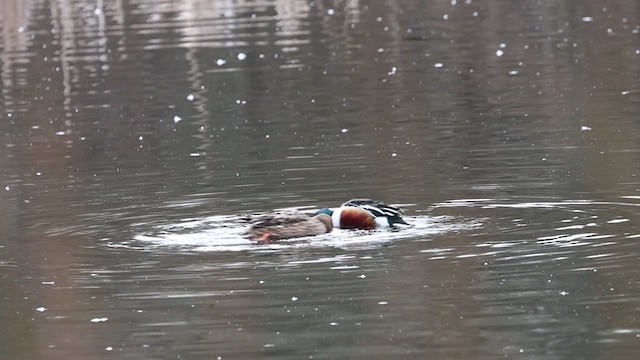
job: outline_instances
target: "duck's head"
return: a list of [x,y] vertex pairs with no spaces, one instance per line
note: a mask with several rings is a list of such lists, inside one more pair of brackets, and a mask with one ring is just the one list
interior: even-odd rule
[[327,208],[320,208],[316,213],[315,211],[314,216],[321,214],[325,214],[329,216],[331,216],[333,215],[333,211],[331,209]]

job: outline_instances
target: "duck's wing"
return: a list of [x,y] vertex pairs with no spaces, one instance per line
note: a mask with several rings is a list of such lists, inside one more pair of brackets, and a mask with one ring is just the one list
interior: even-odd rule
[[377,217],[384,216],[392,218],[400,217],[403,212],[400,208],[388,205],[382,202],[370,199],[352,199],[342,204],[342,207],[357,207],[366,210],[370,212]]
[[294,226],[301,223],[309,220],[311,218],[307,214],[297,213],[276,213],[270,214],[263,215],[252,220],[251,224],[253,228],[271,227],[286,226]]

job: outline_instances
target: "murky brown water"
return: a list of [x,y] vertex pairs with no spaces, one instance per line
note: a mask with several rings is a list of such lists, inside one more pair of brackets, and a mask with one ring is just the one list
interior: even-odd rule
[[[640,5],[637,1],[324,1],[0,0],[0,169],[0,359],[335,359],[435,358],[440,359],[637,359],[640,347]],[[335,206],[352,197],[370,197],[405,206],[412,228],[398,231],[343,232],[259,247],[242,238],[236,215],[275,209]]]

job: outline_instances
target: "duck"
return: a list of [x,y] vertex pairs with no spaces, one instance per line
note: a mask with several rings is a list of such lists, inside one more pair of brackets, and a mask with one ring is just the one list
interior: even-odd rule
[[398,224],[409,225],[401,216],[403,214],[403,210],[376,200],[368,199],[351,199],[341,205],[338,209],[334,210],[327,208],[322,208],[315,213],[316,216],[322,214],[330,216],[332,220],[333,227],[343,229],[372,229],[380,227],[393,227]]
[[251,225],[245,235],[251,240],[256,241],[260,244],[266,244],[273,243],[279,240],[300,237],[321,235],[333,231],[333,223],[331,217],[325,213],[314,214],[313,216],[303,213],[275,213],[260,216],[251,220]]

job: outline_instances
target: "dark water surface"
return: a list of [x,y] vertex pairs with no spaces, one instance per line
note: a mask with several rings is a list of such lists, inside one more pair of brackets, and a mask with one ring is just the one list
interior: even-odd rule
[[[380,359],[403,358],[464,359],[638,359],[640,347],[640,1],[479,1],[175,0],[0,0],[0,232],[0,359]],[[404,206],[414,227],[397,231],[352,232],[346,231],[259,247],[244,239],[236,215],[289,208],[306,210],[337,205],[351,197],[369,197]]]

